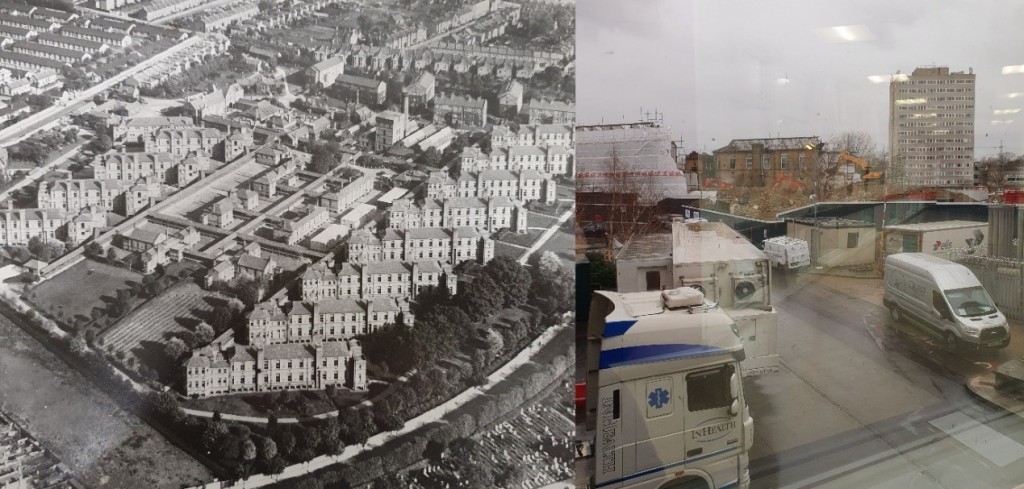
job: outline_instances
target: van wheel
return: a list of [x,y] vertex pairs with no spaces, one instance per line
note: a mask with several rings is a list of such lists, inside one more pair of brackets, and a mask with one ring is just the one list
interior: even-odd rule
[[951,332],[947,332],[944,337],[945,343],[945,349],[949,352],[956,352],[959,346],[958,341],[955,335]]
[[901,322],[902,318],[902,314],[899,308],[900,307],[893,305],[890,310],[891,316],[894,321],[898,323]]

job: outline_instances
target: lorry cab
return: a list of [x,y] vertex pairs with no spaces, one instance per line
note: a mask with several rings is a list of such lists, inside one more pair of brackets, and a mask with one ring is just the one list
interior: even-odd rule
[[588,332],[585,438],[592,443],[587,452],[593,454],[591,488],[694,489],[749,486],[748,452],[753,440],[753,424],[742,391],[740,362],[744,359],[743,346],[731,317],[704,301],[703,294],[689,287],[662,291],[627,293],[596,291],[592,302]]
[[1010,343],[1010,334],[1007,321],[976,276],[966,266],[924,253],[897,253],[886,257],[884,271],[885,289],[883,303],[890,311],[894,320],[911,319],[925,327],[927,331],[941,338],[948,350],[955,351],[961,346],[968,346],[976,349],[987,348],[1004,348]]

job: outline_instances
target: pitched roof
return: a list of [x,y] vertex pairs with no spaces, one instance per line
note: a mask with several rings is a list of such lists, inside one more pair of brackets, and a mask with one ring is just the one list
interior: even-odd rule
[[252,255],[247,254],[240,256],[237,262],[238,267],[247,269],[264,271],[272,260],[269,258],[256,257]]
[[441,228],[432,228],[423,227],[419,228],[410,228],[406,230],[406,236],[411,239],[450,239],[451,237],[448,230]]
[[816,136],[809,137],[766,138],[750,139],[734,139],[727,145],[717,150],[729,152],[734,151],[742,152],[751,151],[754,145],[762,144],[767,151],[790,150],[807,150],[806,145],[816,146],[821,143],[820,139]]
[[335,313],[339,314],[354,313],[365,313],[365,308],[359,302],[352,298],[333,298],[329,299],[323,299],[313,305],[315,313]]
[[397,274],[410,273],[410,269],[404,262],[396,260],[386,260],[382,261],[367,263],[364,267],[364,271],[367,275],[384,274]]

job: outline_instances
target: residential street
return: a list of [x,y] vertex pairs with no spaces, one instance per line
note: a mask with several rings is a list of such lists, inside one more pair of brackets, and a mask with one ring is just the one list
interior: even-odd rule
[[779,309],[778,350],[784,365],[783,372],[745,379],[745,390],[755,422],[755,443],[750,454],[753,488],[797,487],[976,488],[1015,488],[1024,476],[1024,418],[1005,413],[970,395],[965,386],[967,378],[1024,353],[1024,328],[1011,322],[1014,339],[1005,351],[949,354],[916,326],[902,324],[896,327],[881,304],[882,279],[838,278],[807,274],[785,277],[776,275],[773,304]]
[[166,59],[173,54],[197,42],[203,38],[200,34],[187,39],[168,49],[114,76],[78,93],[72,101],[66,104],[58,103],[42,111],[32,114],[24,120],[13,126],[0,130],[0,145],[9,146],[34,133],[73,111],[92,98],[97,94],[115,86],[127,78],[145,69]]

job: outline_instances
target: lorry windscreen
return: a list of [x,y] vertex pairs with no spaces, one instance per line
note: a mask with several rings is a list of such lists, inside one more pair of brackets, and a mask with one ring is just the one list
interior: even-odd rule
[[969,288],[949,290],[945,291],[947,299],[955,314],[961,317],[971,317],[989,314],[997,312],[997,308],[993,304],[991,299],[982,287],[971,287]]

